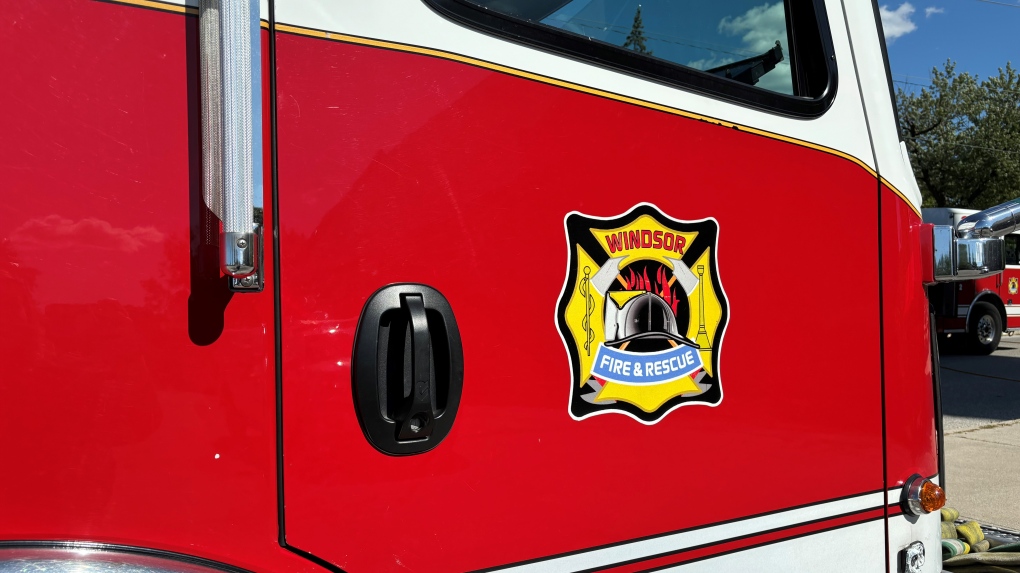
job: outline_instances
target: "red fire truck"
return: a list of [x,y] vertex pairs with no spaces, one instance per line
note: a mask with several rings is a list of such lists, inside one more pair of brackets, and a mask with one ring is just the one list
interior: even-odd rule
[[[970,349],[980,354],[989,354],[997,348],[1003,333],[1012,334],[1020,325],[1020,233],[1014,233],[1004,236],[1005,270],[1000,274],[980,279],[947,283],[930,287],[929,294],[936,316],[936,327],[942,341],[947,341],[951,337],[963,337]],[[973,215],[978,211],[953,208],[927,208],[922,210],[923,220],[927,223],[957,227],[969,215]]]
[[[919,193],[898,135],[877,4],[831,0],[676,2],[649,0],[207,0],[25,0],[4,5],[0,233],[0,436],[0,567],[3,571],[236,572],[651,571],[938,572],[941,487],[937,369],[925,284],[998,273],[1004,229],[1020,220],[1020,206],[1003,206],[957,228],[922,226]],[[846,328],[819,330],[821,314],[838,303]],[[760,215],[779,204],[786,216],[767,226]]]

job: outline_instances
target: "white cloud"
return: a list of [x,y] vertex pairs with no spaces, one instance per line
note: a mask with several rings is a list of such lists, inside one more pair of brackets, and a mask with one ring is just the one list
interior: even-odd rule
[[930,18],[934,14],[940,14],[944,13],[944,9],[940,7],[927,7],[925,10],[925,17]]
[[701,70],[705,70],[715,68],[736,61],[735,57],[713,55],[709,58],[705,58],[688,62],[687,66]]
[[776,65],[774,69],[761,77],[756,85],[757,87],[785,94],[793,94],[793,87],[791,69],[788,60]]
[[774,47],[778,40],[782,45],[785,60],[781,62],[771,71],[760,78],[757,87],[788,94],[792,93],[792,78],[789,63],[789,49],[786,31],[786,22],[783,0],[771,5],[765,4],[752,8],[740,16],[723,18],[718,25],[718,33],[734,36],[740,35],[744,44],[741,48],[751,55],[761,54]]
[[880,13],[884,31],[885,38],[890,41],[916,30],[916,25],[911,21],[911,17],[916,10],[909,2],[904,2],[899,7],[894,10],[889,10],[888,6],[880,6]]
[[765,4],[761,6],[753,7],[744,14],[736,17],[726,17],[721,20],[718,27],[719,33],[733,36],[743,34],[742,38],[748,50],[757,54],[772,48],[778,40],[786,45],[786,22],[783,1],[771,5]]
[[152,226],[136,227],[130,229],[115,227],[106,221],[91,217],[75,221],[55,214],[29,220],[13,232],[12,239],[20,243],[53,247],[84,246],[135,253],[142,249],[159,243],[165,239],[164,234]]

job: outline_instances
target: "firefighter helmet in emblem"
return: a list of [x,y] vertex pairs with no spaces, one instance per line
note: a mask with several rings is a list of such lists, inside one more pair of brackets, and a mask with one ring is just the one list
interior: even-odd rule
[[1018,283],[1020,283],[1020,278],[1016,277],[1011,277],[1009,280],[1008,290],[1010,294],[1014,295],[1018,293]]
[[697,404],[715,406],[721,402],[720,349],[728,316],[728,303],[718,274],[717,259],[719,225],[713,218],[687,222],[670,218],[652,204],[639,204],[620,217],[600,218],[572,212],[564,219],[569,257],[566,280],[557,308],[557,324],[569,357],[572,374],[569,413],[576,420],[611,412],[626,414],[646,424],[654,424],[677,407]]

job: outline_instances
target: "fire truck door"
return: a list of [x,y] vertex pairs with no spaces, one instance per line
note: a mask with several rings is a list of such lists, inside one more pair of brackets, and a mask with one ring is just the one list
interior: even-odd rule
[[664,1],[582,1],[392,0],[368,2],[277,0],[274,7],[281,318],[282,449],[285,540],[290,547],[350,572],[521,569],[568,571],[678,566],[692,570],[885,571],[876,173],[840,2],[760,2],[732,0],[692,8]]
[[1005,237],[1006,268],[1001,275],[1000,282],[1000,297],[1005,305],[1007,316],[1007,322],[1006,327],[1010,329],[1020,329],[1020,235],[1013,234]]

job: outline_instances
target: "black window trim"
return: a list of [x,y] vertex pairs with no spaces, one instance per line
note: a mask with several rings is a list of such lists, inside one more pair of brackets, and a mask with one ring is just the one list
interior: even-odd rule
[[835,54],[823,0],[810,0],[814,9],[828,76],[827,85],[818,98],[798,97],[765,90],[680,65],[546,26],[539,25],[491,10],[465,0],[421,0],[428,6],[441,15],[461,25],[548,52],[606,68],[743,106],[799,119],[813,119],[825,113],[834,99],[837,90],[838,78]]

